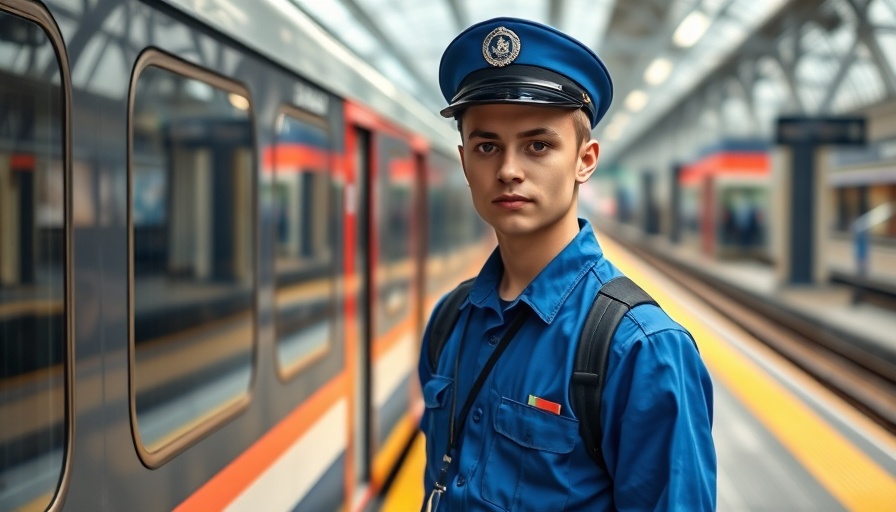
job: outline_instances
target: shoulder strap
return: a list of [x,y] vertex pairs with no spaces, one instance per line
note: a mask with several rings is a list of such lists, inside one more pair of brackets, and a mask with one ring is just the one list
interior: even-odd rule
[[428,347],[428,354],[430,365],[433,370],[437,368],[439,359],[443,348],[460,314],[460,306],[468,296],[473,285],[474,277],[461,283],[448,294],[436,312],[432,320],[433,324]]
[[570,386],[571,405],[580,421],[580,433],[589,454],[602,468],[607,469],[601,450],[602,430],[600,420],[601,397],[604,385],[610,345],[620,320],[630,309],[642,304],[658,305],[652,298],[628,277],[622,276],[605,283],[598,292],[586,319],[577,349],[573,373]]

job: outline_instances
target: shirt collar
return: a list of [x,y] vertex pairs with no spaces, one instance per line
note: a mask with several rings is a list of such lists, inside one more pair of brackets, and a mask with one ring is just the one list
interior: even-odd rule
[[[603,255],[590,224],[586,219],[578,219],[580,230],[576,236],[536,277],[523,291],[515,302],[522,301],[528,304],[532,309],[545,323],[550,324],[571,292],[586,274],[602,259]],[[488,259],[474,282],[468,302],[477,307],[487,307],[500,312],[499,298],[497,290],[503,271],[503,264],[497,247]]]

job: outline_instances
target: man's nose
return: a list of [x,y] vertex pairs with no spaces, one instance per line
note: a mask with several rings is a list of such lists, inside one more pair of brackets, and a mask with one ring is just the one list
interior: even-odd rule
[[497,176],[500,181],[507,183],[515,181],[522,181],[524,177],[519,164],[520,164],[519,159],[514,156],[511,152],[508,151],[503,154],[503,158],[498,171]]

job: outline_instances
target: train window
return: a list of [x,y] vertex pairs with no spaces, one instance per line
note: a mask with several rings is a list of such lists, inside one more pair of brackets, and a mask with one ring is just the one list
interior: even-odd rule
[[864,209],[862,204],[867,201],[863,201],[864,187],[842,187],[836,189],[836,198],[837,212],[836,229],[848,233],[851,228],[852,223],[860,216]]
[[61,38],[47,14],[30,4],[19,5],[20,11],[6,12],[0,3],[0,419],[0,510],[44,510],[51,505],[64,473],[67,437],[71,428],[67,420],[69,343],[67,286],[67,250],[65,146],[67,81],[63,52],[58,58],[55,50],[62,47]]
[[452,158],[437,152],[431,152],[427,174],[429,183],[427,187],[428,228],[427,249],[427,295],[440,293],[449,285],[457,284],[457,278],[469,262],[464,256],[463,248],[476,242],[478,238],[476,230],[478,217],[473,208],[461,164],[457,157]]
[[[868,189],[868,212],[896,200],[896,186],[884,183],[877,183],[872,185]],[[878,222],[870,228],[870,234],[875,237],[884,238],[889,238],[893,236],[891,228],[892,224],[891,219]]]
[[138,450],[145,464],[156,467],[248,404],[254,345],[254,149],[248,95],[240,86],[152,51],[140,58],[132,85],[130,202],[132,299],[131,411]]
[[768,204],[768,198],[767,187],[761,184],[744,184],[730,183],[723,186],[719,184],[720,206],[720,217],[721,221],[718,226],[718,235],[719,245],[731,255],[743,256],[762,248],[767,244],[765,205]]
[[414,277],[411,256],[413,195],[416,164],[409,146],[399,139],[383,135],[378,139],[379,168],[378,233],[379,260],[375,271],[378,290],[377,319],[377,335],[382,336],[408,316],[411,299],[411,281]]
[[334,245],[337,228],[334,206],[336,190],[330,168],[330,153],[331,143],[325,121],[290,109],[279,117],[272,157],[273,176],[266,176],[263,187],[272,209],[270,213],[275,230],[276,320],[278,366],[282,377],[288,378],[325,354],[331,346],[335,308],[334,283],[336,269]]

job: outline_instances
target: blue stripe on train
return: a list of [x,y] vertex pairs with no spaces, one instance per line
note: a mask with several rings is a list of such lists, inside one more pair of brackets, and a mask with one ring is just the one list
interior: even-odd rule
[[323,475],[301,502],[296,505],[292,512],[317,512],[325,510],[337,510],[343,507],[344,503],[345,487],[345,452],[343,452]]

